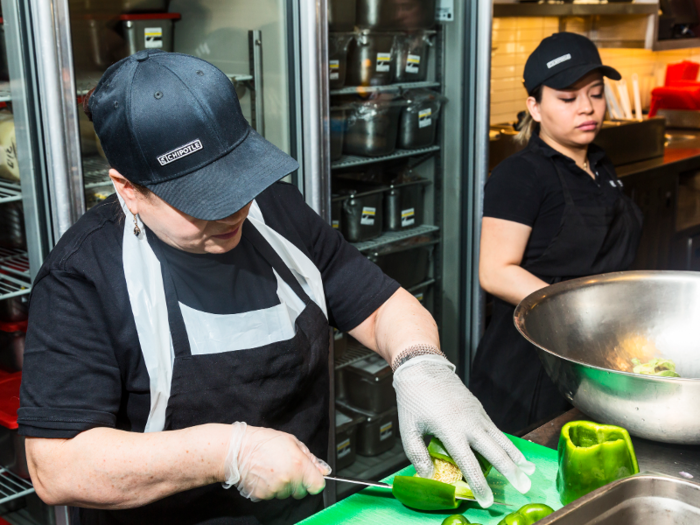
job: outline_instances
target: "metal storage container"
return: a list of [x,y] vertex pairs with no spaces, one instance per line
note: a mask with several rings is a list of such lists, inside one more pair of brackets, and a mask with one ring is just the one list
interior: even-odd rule
[[355,28],[356,12],[356,0],[328,0],[328,27],[330,31],[351,31]]
[[358,426],[357,435],[357,453],[364,456],[375,456],[391,450],[394,446],[399,433],[398,414],[397,408],[393,407],[382,413],[374,413],[370,411],[362,410],[351,407],[343,403],[339,402],[337,403],[348,415],[363,416],[367,419]]
[[0,204],[0,241],[0,248],[15,249],[26,249],[26,239],[24,227],[24,219],[22,202],[17,201],[8,203]]
[[356,414],[351,417],[336,408],[335,424],[336,440],[336,464],[335,468],[336,472],[349,466],[355,462],[357,451],[357,435],[358,425],[364,422],[366,418]]
[[404,149],[414,149],[426,147],[433,145],[436,139],[439,113],[442,105],[446,98],[437,93],[429,90],[411,90],[403,93],[407,104],[401,111],[398,136],[398,147]]
[[436,31],[423,30],[416,33],[397,35],[395,47],[396,52],[395,82],[412,82],[423,81],[427,80],[429,52]]
[[384,227],[385,231],[398,231],[419,226],[423,223],[424,209],[424,197],[425,185],[429,182],[426,180],[418,180],[414,182],[399,183],[390,185],[390,189],[385,193],[384,208],[385,215],[384,220]]
[[383,196],[381,191],[374,190],[363,193],[357,190],[347,190],[348,197],[342,200],[341,231],[347,241],[352,242],[360,242],[378,237],[383,232]]
[[346,124],[346,112],[345,108],[334,107],[330,109],[330,145],[331,161],[339,160],[342,156]]
[[404,288],[410,288],[426,281],[428,276],[433,246],[429,245],[412,248],[404,249],[382,254],[371,254],[370,259],[378,265],[386,275],[394,279]]
[[436,0],[412,0],[407,8],[397,5],[396,0],[357,0],[356,25],[364,29],[387,30],[406,30],[411,31],[419,29],[431,29],[436,23]]
[[328,38],[329,42],[328,52],[329,66],[329,86],[331,90],[342,88],[345,84],[347,65],[347,54],[349,44],[353,37],[353,33],[331,33]]
[[375,99],[352,103],[352,109],[348,111],[345,133],[343,150],[345,154],[374,157],[389,155],[395,151],[396,147],[399,120],[404,102],[390,95],[384,95]]
[[345,367],[345,378],[348,404],[353,407],[377,413],[381,413],[396,406],[396,395],[392,385],[393,376],[390,365],[380,356],[375,353],[366,358],[349,366]]
[[345,86],[373,86],[389,84],[393,82],[395,74],[395,33],[378,33],[367,31],[360,31],[354,35],[349,44],[347,55],[347,69]]
[[180,13],[162,13],[152,14],[126,14],[119,17],[122,32],[124,39],[124,45],[120,59],[145,49],[161,49],[165,51],[173,51],[173,27],[174,21],[180,19]]

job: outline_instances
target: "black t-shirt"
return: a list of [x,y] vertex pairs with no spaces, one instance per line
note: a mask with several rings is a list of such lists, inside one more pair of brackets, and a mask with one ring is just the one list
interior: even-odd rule
[[[141,350],[127,290],[122,263],[124,216],[115,197],[111,197],[84,215],[62,238],[46,260],[35,280],[30,302],[29,326],[26,338],[20,408],[18,413],[19,431],[22,435],[53,438],[69,438],[94,427],[109,427],[143,432],[150,408],[149,378]],[[301,250],[318,268],[322,277],[330,324],[343,331],[355,328],[388,299],[399,287],[308,207],[295,187],[284,183],[277,183],[257,197],[266,224]],[[246,241],[224,256],[194,255],[167,251],[180,301],[193,307],[233,312],[268,307],[279,303],[269,264],[263,264]],[[213,293],[209,299],[202,292],[206,286]],[[228,291],[233,294],[233,302],[224,299]]]
[[596,181],[570,158],[558,152],[545,143],[539,136],[533,135],[526,148],[506,159],[495,167],[485,186],[483,216],[513,221],[532,227],[532,231],[525,250],[522,265],[535,260],[541,256],[559,231],[565,205],[564,194],[554,164],[559,165],[575,205],[583,207],[612,206],[621,194],[622,183],[616,177],[614,167],[603,150],[594,144],[589,145],[588,157],[592,170],[597,174]]

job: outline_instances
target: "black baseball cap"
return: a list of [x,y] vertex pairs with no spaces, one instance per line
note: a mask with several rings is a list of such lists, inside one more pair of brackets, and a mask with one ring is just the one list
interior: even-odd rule
[[223,72],[208,62],[193,56],[156,50],[142,50],[114,64],[104,73],[88,102],[95,129],[110,165],[130,181],[146,187],[173,207],[198,219],[217,220],[230,216],[241,209],[272,184],[300,167],[295,160],[259,135],[244,118],[233,84]]
[[614,80],[620,80],[621,76],[618,71],[611,67],[603,65],[598,50],[592,41],[581,35],[568,32],[560,32],[543,39],[538,46],[527,59],[524,70],[524,85],[529,95],[534,89],[542,85],[555,89],[563,89],[572,85],[592,71],[598,70],[605,76]]

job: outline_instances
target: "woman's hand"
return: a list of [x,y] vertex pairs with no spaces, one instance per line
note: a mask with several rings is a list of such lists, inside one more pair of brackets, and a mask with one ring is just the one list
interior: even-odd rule
[[234,423],[232,427],[232,435],[225,466],[225,486],[235,486],[243,496],[254,501],[293,497],[298,500],[309,494],[316,495],[325,488],[324,475],[330,474],[331,470],[327,464],[313,455],[306,446],[293,435],[267,428],[248,426],[244,423]]

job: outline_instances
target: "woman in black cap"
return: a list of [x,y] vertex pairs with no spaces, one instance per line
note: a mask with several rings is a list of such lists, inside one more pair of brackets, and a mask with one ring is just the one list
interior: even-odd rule
[[48,504],[73,506],[73,524],[216,524],[295,523],[319,509],[324,482],[329,428],[329,325],[345,330],[392,364],[404,449],[421,476],[432,476],[433,468],[422,435],[439,435],[467,477],[478,500],[486,507],[494,500],[469,446],[480,452],[521,491],[528,491],[533,466],[493,425],[440,350],[437,327],[427,311],[308,208],[295,187],[277,181],[299,167],[295,161],[258,135],[243,118],[233,85],[221,71],[199,58],[151,50],[137,53],[109,67],[86,104],[109,162],[117,194],[91,209],[59,240],[34,282],[26,343],[18,431],[25,436],[28,463],[36,491]]
[[478,348],[471,375],[470,388],[483,404],[488,414],[502,431],[515,432],[565,409],[568,405],[545,372],[534,347],[518,333],[513,323],[514,306],[531,293],[546,286],[566,279],[627,269],[635,257],[642,229],[642,212],[623,192],[613,166],[602,149],[591,143],[601,128],[606,110],[603,76],[619,81],[620,74],[611,67],[602,65],[596,46],[584,36],[563,32],[544,39],[526,61],[523,82],[527,91],[527,114],[520,132],[521,139],[527,142],[525,149],[508,158],[495,168],[485,188],[479,276],[482,287],[494,296],[493,315]]

